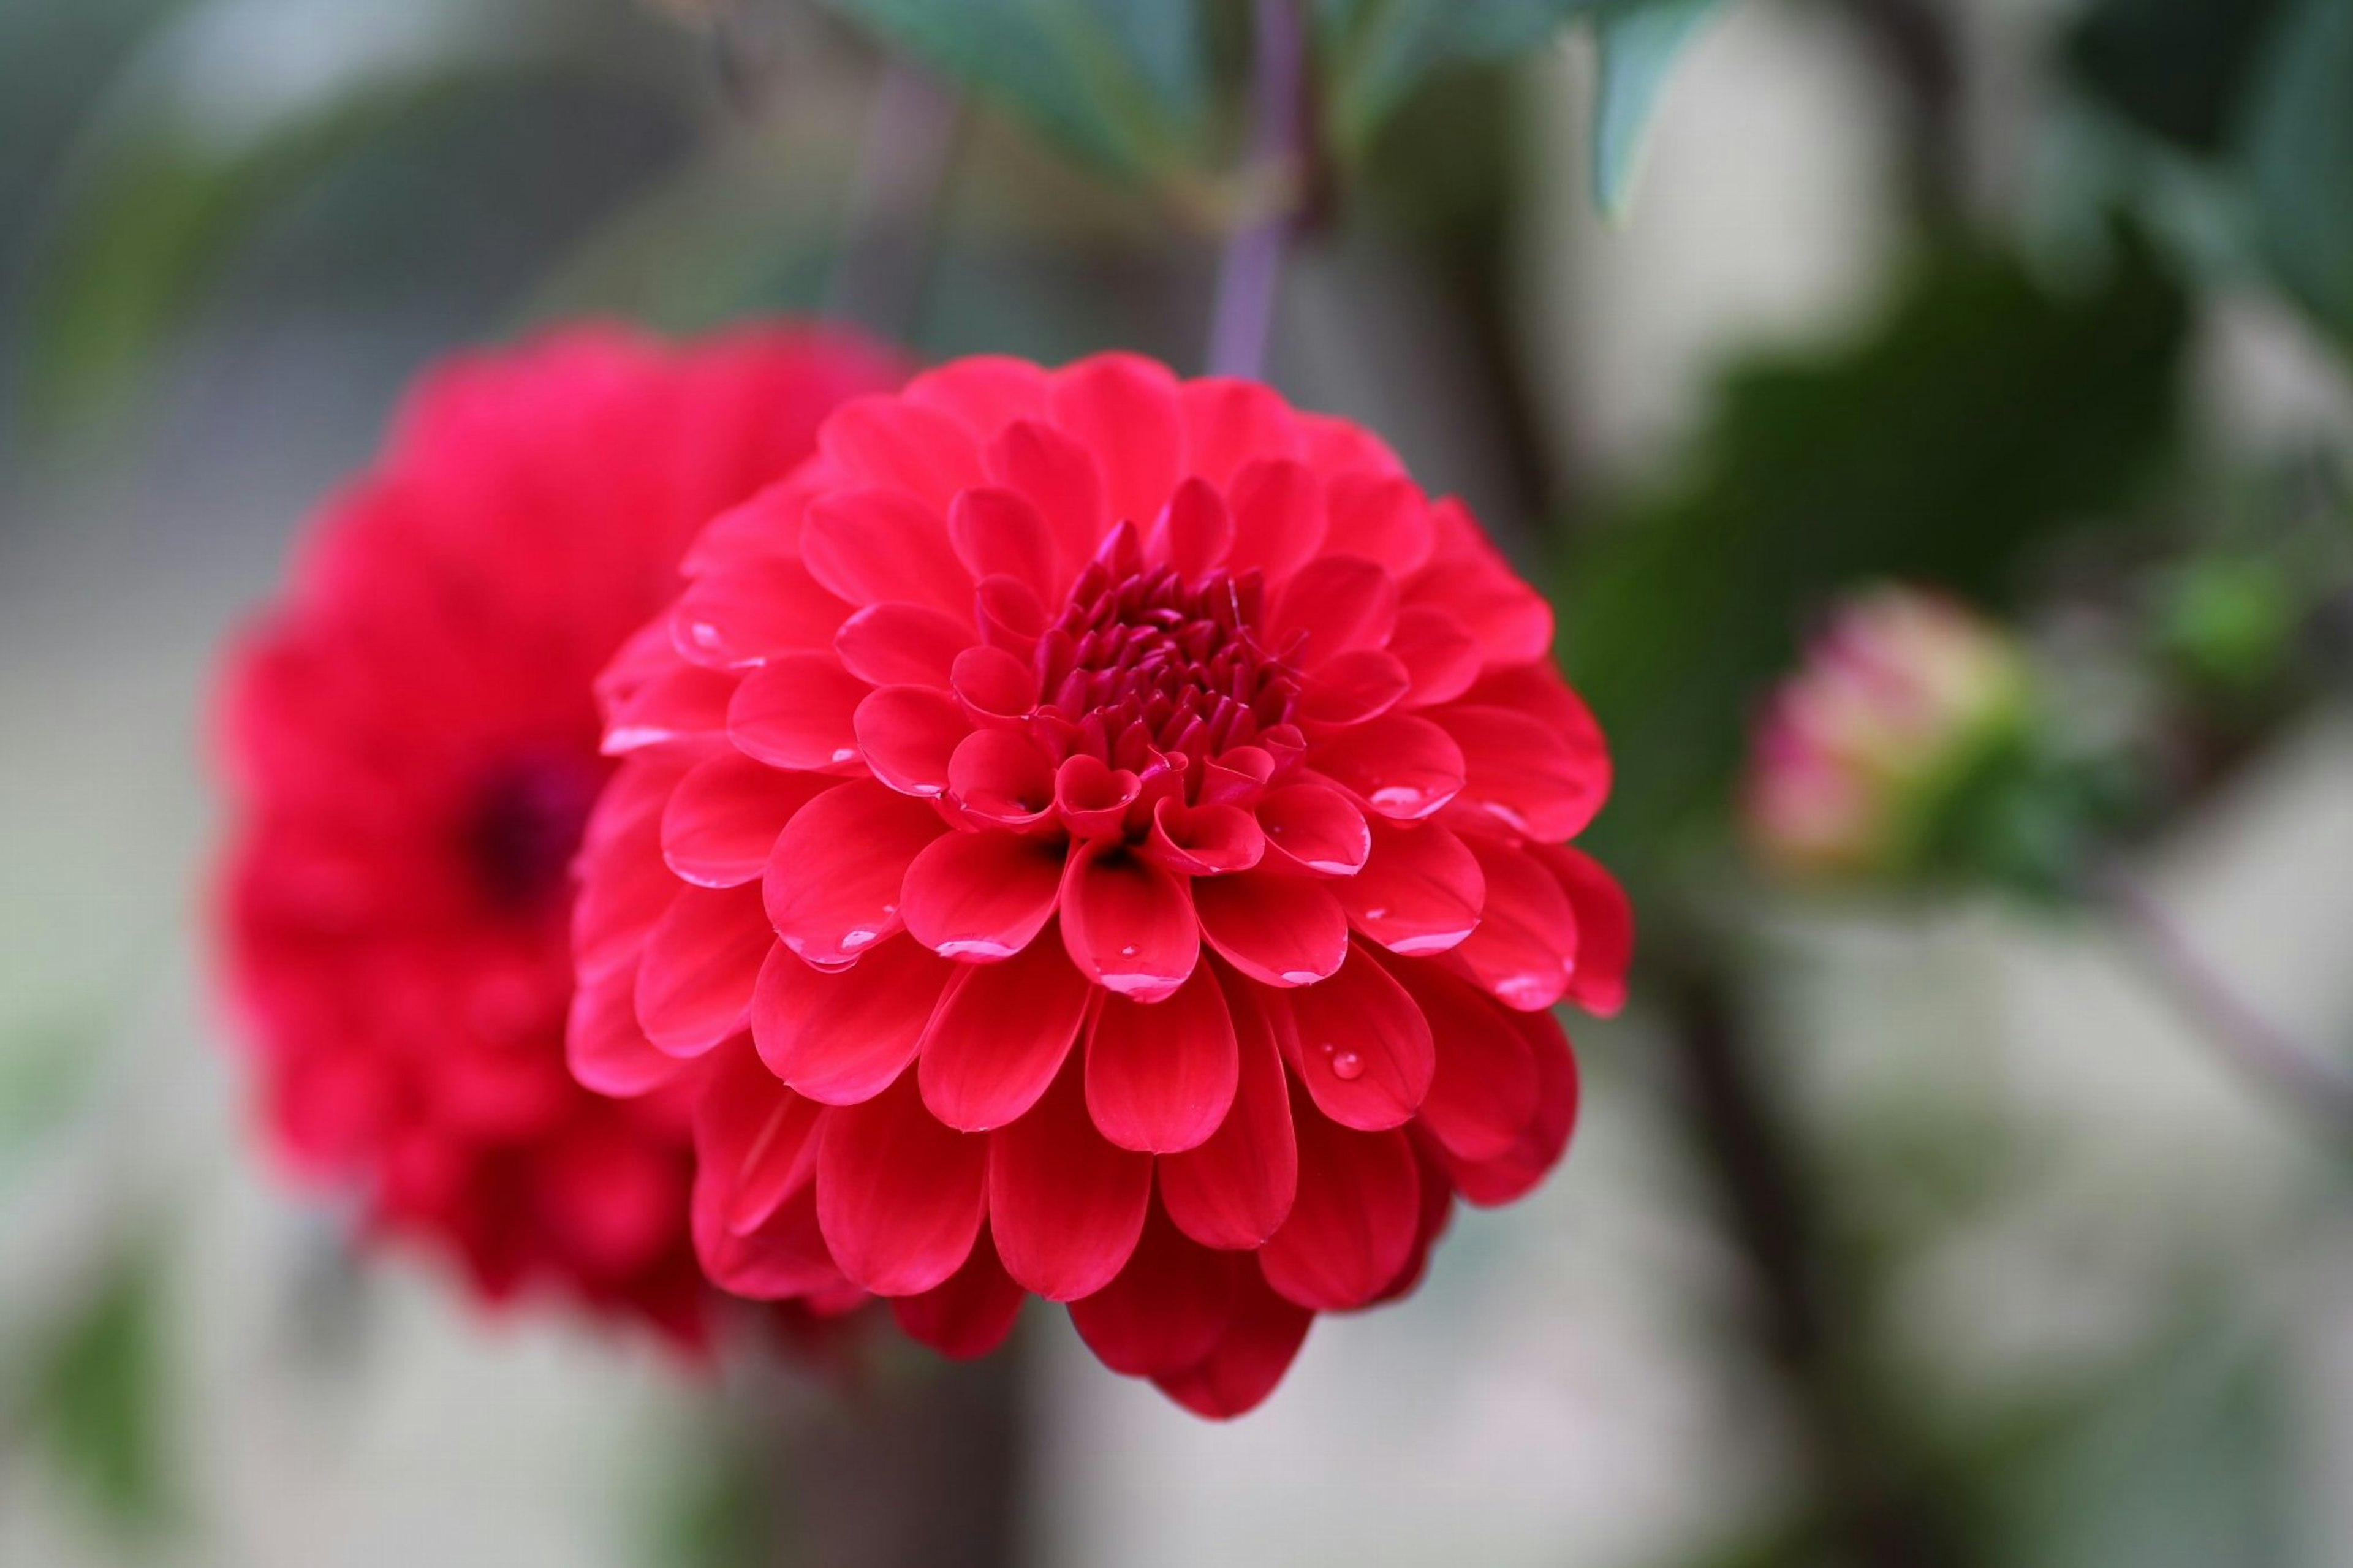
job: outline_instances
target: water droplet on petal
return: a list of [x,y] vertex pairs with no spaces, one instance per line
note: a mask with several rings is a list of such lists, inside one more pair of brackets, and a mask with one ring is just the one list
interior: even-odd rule
[[1119,951],[1122,957],[1134,957],[1138,950],[1134,944],[1122,945]]
[[1358,1053],[1351,1050],[1339,1052],[1332,1058],[1330,1065],[1335,1076],[1344,1080],[1352,1081],[1361,1077],[1364,1070],[1364,1064]]

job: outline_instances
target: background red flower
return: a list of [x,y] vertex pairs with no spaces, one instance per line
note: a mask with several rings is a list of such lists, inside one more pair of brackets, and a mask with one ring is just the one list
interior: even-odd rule
[[1457,1196],[1492,1205],[1525,1193],[1562,1154],[1576,1113],[1577,1069],[1552,1005],[1617,1006],[1631,936],[1626,903],[1607,873],[1567,844],[1602,805],[1609,772],[1599,730],[1548,660],[1552,616],[1455,501],[1430,502],[1377,437],[1240,379],[1180,382],[1156,363],[1113,353],[1051,373],[1013,359],[966,359],[836,412],[803,469],[715,521],[689,553],[689,589],[607,672],[607,749],[628,758],[600,805],[584,852],[571,1061],[585,1083],[628,1097],[707,1074],[697,1125],[696,1241],[714,1281],[763,1299],[863,1289],[892,1298],[907,1331],[959,1356],[994,1345],[1028,1292],[1064,1302],[1096,1355],[1208,1415],[1238,1414],[1270,1393],[1319,1310],[1356,1309],[1409,1290]]
[[225,677],[221,747],[237,826],[221,886],[221,938],[274,1146],[305,1176],[358,1191],[371,1226],[446,1247],[491,1299],[538,1285],[648,1320],[682,1342],[701,1338],[705,1291],[686,1236],[691,1084],[626,1102],[588,1094],[565,1075],[560,1039],[572,985],[566,940],[573,854],[609,763],[599,755],[591,681],[628,634],[676,591],[678,554],[699,524],[807,456],[820,418],[846,397],[895,383],[892,359],[851,337],[788,327],[740,331],[675,350],[618,329],[584,328],[442,365],[415,392],[377,463],[326,509],[280,602],[260,617],[232,653]]

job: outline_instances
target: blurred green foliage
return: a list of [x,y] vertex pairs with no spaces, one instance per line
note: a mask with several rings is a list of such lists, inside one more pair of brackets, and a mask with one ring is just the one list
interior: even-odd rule
[[61,1317],[19,1370],[24,1386],[12,1390],[12,1426],[38,1447],[105,1525],[128,1537],[149,1537],[171,1524],[180,1501],[172,1481],[165,1447],[169,1378],[163,1334],[167,1313],[160,1259],[147,1245],[126,1247],[96,1288]]
[[1960,246],[1920,257],[1879,320],[1844,346],[1739,363],[1726,372],[1702,427],[1665,483],[1620,505],[1568,553],[1559,577],[1562,660],[1611,735],[1621,786],[1594,830],[1612,864],[1646,878],[1673,847],[1720,816],[1745,749],[1750,710],[1768,684],[1795,662],[1803,629],[1833,595],[1871,578],[1918,580],[1998,605],[2021,587],[2023,561],[2058,529],[2115,518],[2168,447],[2177,422],[2177,370],[2188,324],[2184,298],[2143,243],[2123,237],[2098,282],[2078,292],[2048,287],[2000,251]]

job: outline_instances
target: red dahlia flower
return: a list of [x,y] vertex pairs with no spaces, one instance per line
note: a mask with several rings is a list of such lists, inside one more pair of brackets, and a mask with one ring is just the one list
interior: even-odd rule
[[1429,502],[1377,438],[1240,380],[1177,381],[1155,363],[1113,354],[1052,373],[1011,359],[967,359],[837,411],[802,469],[711,525],[688,555],[689,589],[607,672],[607,749],[628,758],[597,809],[584,855],[571,1060],[592,1087],[637,1094],[712,1060],[697,1121],[696,1243],[714,1281],[754,1298],[862,1289],[891,1298],[907,1331],[955,1355],[993,1346],[1028,1291],[1062,1302],[1099,1358],[1211,1416],[1246,1410],[1271,1391],[1317,1310],[1355,1309],[1409,1290],[1456,1196],[1493,1204],[1524,1193],[1563,1152],[1577,1081],[1554,1003],[1614,1007],[1631,937],[1627,907],[1607,873],[1563,842],[1587,826],[1608,786],[1602,736],[1548,660],[1551,616],[1455,501]]
[[376,466],[328,508],[282,601],[240,642],[227,672],[223,739],[238,827],[224,881],[223,937],[231,986],[250,1027],[269,1124],[282,1152],[311,1175],[361,1187],[375,1226],[446,1245],[491,1298],[537,1284],[646,1318],[687,1342],[700,1337],[704,1290],[686,1230],[692,1086],[619,1104],[579,1089],[565,1074],[561,1038],[571,993],[569,862],[610,763],[600,755],[592,681],[624,637],[678,590],[677,558],[697,526],[807,457],[821,416],[846,397],[898,382],[886,354],[846,338],[782,329],[724,336],[676,353],[617,330],[576,330],[515,352],[469,358],[437,370],[415,395]]

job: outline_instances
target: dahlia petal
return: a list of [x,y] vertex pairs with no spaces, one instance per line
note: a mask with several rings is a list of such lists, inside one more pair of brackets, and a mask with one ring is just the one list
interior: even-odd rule
[[1557,840],[1575,836],[1588,826],[1606,797],[1609,773],[1597,728],[1588,738],[1565,733],[1512,710],[1457,703],[1432,710],[1430,717],[1453,737],[1466,760],[1462,802],[1488,812],[1516,832],[1535,839]]
[[965,1263],[947,1280],[925,1292],[892,1299],[890,1306],[900,1327],[909,1337],[954,1360],[973,1360],[997,1349],[1010,1333],[1028,1292],[1004,1269],[989,1228],[985,1224]]
[[683,887],[648,936],[636,986],[637,1010],[648,1036],[661,1049],[681,1057],[698,1056],[744,1026],[759,967],[774,943],[756,889]]
[[1079,1033],[1091,1000],[1091,988],[1055,943],[1036,942],[1000,963],[952,965],[954,973],[923,1030],[918,1079],[925,1104],[939,1121],[960,1131],[979,1131],[1008,1125],[1028,1111],[1054,1079]]
[[1235,542],[1228,559],[1229,569],[1238,574],[1255,566],[1271,587],[1284,584],[1324,543],[1327,523],[1323,489],[1312,469],[1296,461],[1255,459],[1240,467],[1227,489],[1234,521]]
[[616,968],[576,989],[571,1001],[565,1036],[567,1066],[575,1079],[594,1092],[621,1099],[640,1096],[677,1078],[684,1068],[680,1059],[652,1044],[637,1019],[635,998],[637,966],[633,963]]
[[1154,522],[1146,542],[1153,559],[1165,563],[1185,578],[1196,578],[1223,562],[1234,540],[1233,523],[1223,496],[1210,484],[1197,477],[1179,483]]
[[1549,605],[1501,561],[1460,502],[1449,498],[1432,507],[1432,521],[1439,531],[1439,549],[1431,563],[1406,584],[1406,603],[1432,605],[1450,612],[1480,644],[1488,667],[1516,666],[1542,658],[1550,646],[1555,624]]
[[1055,422],[1102,462],[1105,499],[1111,520],[1143,522],[1155,516],[1185,468],[1186,436],[1176,377],[1164,366],[1137,355],[1114,353],[1095,355],[1070,365],[1055,377],[1050,400]]
[[1567,1146],[1577,1118],[1579,1097],[1578,1068],[1564,1031],[1550,1014],[1512,1014],[1511,1019],[1530,1046],[1538,1076],[1538,1109],[1535,1119],[1508,1153],[1491,1160],[1473,1163],[1456,1158],[1440,1144],[1433,1145],[1452,1181],[1467,1201],[1484,1207],[1505,1204],[1525,1195],[1558,1161]]
[[1368,951],[1353,951],[1335,974],[1315,985],[1261,996],[1293,1072],[1324,1115],[1346,1126],[1370,1131],[1398,1126],[1410,1119],[1426,1101],[1437,1066],[1431,1028],[1412,997]]
[[1126,850],[1114,839],[1096,839],[1081,846],[1068,860],[1060,899],[1061,930],[1066,948],[1082,973],[1116,994],[1148,1003],[1168,998],[1192,973],[1198,960],[1199,931],[1187,882]]
[[725,731],[730,701],[738,687],[732,676],[690,665],[675,668],[645,682],[612,704],[606,714],[601,751],[607,755],[621,755],[654,746],[694,740]]
[[1276,1294],[1258,1269],[1237,1269],[1235,1293],[1225,1332],[1207,1358],[1182,1372],[1155,1376],[1155,1381],[1163,1393],[1196,1415],[1213,1420],[1227,1420],[1250,1412],[1269,1396],[1294,1360],[1313,1323],[1314,1313]]
[[764,872],[777,837],[795,813],[835,782],[820,774],[783,772],[731,751],[703,761],[685,775],[671,795],[661,816],[661,853],[670,868],[683,879],[704,887],[726,888],[750,881]]
[[1065,758],[1055,774],[1055,806],[1060,821],[1074,835],[1093,839],[1123,834],[1129,807],[1139,798],[1141,784],[1137,775],[1125,769],[1113,769],[1092,753],[1079,752]]
[[843,1106],[871,1099],[896,1079],[913,1058],[939,999],[953,973],[952,967],[912,941],[884,941],[848,969],[816,969],[778,945],[762,964],[754,996],[750,1024],[759,1057],[769,1075],[813,1101]]
[[1101,1362],[1112,1371],[1134,1377],[1179,1373],[1203,1362],[1213,1352],[1231,1320],[1239,1276],[1257,1272],[1251,1260],[1199,1246],[1176,1227],[1157,1204],[1152,1205],[1132,1254],[1115,1278],[1096,1291],[1070,1302],[1071,1325]]
[[1004,648],[1020,658],[1030,654],[1046,627],[1046,612],[1036,593],[1024,581],[999,574],[984,579],[975,588],[975,616],[984,644]]
[[902,489],[931,508],[944,510],[958,490],[981,479],[980,460],[971,432],[957,420],[898,396],[875,395],[852,399],[837,408],[818,430],[818,448],[837,468],[858,481]]
[[919,374],[908,383],[902,395],[911,402],[956,419],[975,438],[986,438],[1015,419],[1045,417],[1051,378],[1041,367],[1013,355],[971,355]]
[[1318,783],[1303,782],[1267,792],[1259,802],[1255,817],[1266,835],[1270,851],[1281,864],[1327,877],[1352,877],[1365,868],[1373,840],[1364,815],[1344,793]]
[[1146,1005],[1114,994],[1104,999],[1089,1034],[1084,1071],[1086,1105],[1103,1136],[1124,1148],[1153,1152],[1173,1152],[1199,1146],[1225,1120],[1236,1092],[1240,1062],[1235,1030],[1218,981],[1206,966],[1197,966],[1191,978],[1166,1000]]
[[1024,418],[1006,426],[989,444],[984,458],[990,480],[1023,494],[1035,505],[1054,533],[1063,558],[1075,563],[1089,560],[1109,523],[1102,473],[1090,449],[1050,424]]
[[1142,853],[1172,871],[1183,876],[1204,877],[1246,870],[1258,864],[1265,853],[1267,839],[1257,819],[1236,806],[1215,804],[1187,806],[1179,795],[1168,795],[1155,802],[1153,825]]
[[1479,991],[1429,964],[1404,963],[1394,967],[1430,1026],[1436,1051],[1436,1071],[1418,1120],[1454,1156],[1474,1162],[1497,1158],[1510,1152],[1538,1114],[1540,1085],[1535,1054],[1508,1013]]
[[1577,928],[1577,949],[1567,997],[1594,1014],[1605,1016],[1614,1015],[1623,1005],[1634,937],[1632,909],[1622,888],[1589,856],[1569,845],[1530,845],[1527,850],[1550,870],[1570,901]]
[[976,581],[1002,574],[1024,583],[1043,600],[1058,596],[1063,579],[1055,531],[1037,507],[1019,491],[999,486],[971,489],[957,494],[947,513],[950,538],[957,555]]
[[1348,947],[1346,920],[1340,902],[1322,882],[1261,869],[1200,881],[1190,889],[1200,932],[1219,954],[1253,980],[1276,987],[1309,986],[1325,979],[1341,967]]
[[692,1198],[696,1236],[746,1235],[763,1226],[788,1198],[813,1179],[823,1106],[786,1089],[764,1065],[747,1043],[739,1040],[715,1057],[709,1079],[697,1100],[692,1127],[696,1170]]
[[921,848],[947,829],[931,806],[870,780],[853,780],[828,790],[796,814],[778,838],[763,882],[767,913],[777,936],[798,956],[818,966],[839,966],[902,928],[900,906],[905,870]]
[[1409,577],[1429,561],[1436,542],[1429,502],[1417,485],[1400,476],[1361,470],[1338,475],[1326,484],[1331,536],[1346,541],[1348,551],[1377,562],[1399,581]]
[[1027,826],[1041,819],[1054,808],[1056,773],[1043,753],[1029,737],[1011,730],[977,730],[960,742],[950,760],[948,797],[971,816],[1010,826]]
[[802,538],[803,557],[812,576],[833,594],[854,605],[902,601],[917,602],[953,615],[969,614],[975,584],[953,551],[941,513],[900,490],[875,489],[830,492],[811,503]]
[[1038,703],[1037,676],[1029,664],[1002,647],[966,647],[955,659],[950,680],[957,696],[969,712],[981,721],[1012,721],[1026,718]]
[[679,889],[679,882],[663,860],[659,841],[667,795],[684,772],[668,760],[639,756],[626,762],[608,784],[589,821],[581,860],[586,883],[574,905],[572,925],[575,971],[584,983],[594,982],[619,967],[633,967],[642,952],[645,931],[659,920]]
[[797,552],[806,510],[813,495],[812,486],[797,477],[770,484],[740,503],[718,512],[692,539],[678,569],[688,577],[697,578],[760,559],[794,557]]
[[1420,1182],[1420,1197],[1415,1240],[1405,1265],[1374,1300],[1375,1305],[1403,1298],[1418,1287],[1426,1270],[1430,1253],[1451,1222],[1455,1191],[1439,1154],[1425,1152],[1423,1143],[1415,1142],[1416,1162]]
[[1248,378],[1215,376],[1185,381],[1180,395],[1188,439],[1189,471],[1215,486],[1225,487],[1241,464],[1252,458],[1302,458],[1305,450],[1295,416],[1282,397],[1265,384]]
[[1411,694],[1414,680],[1402,659],[1383,648],[1357,648],[1336,656],[1303,675],[1298,710],[1300,719],[1308,724],[1351,725],[1361,723],[1389,710]]
[[1396,819],[1411,820],[1429,816],[1443,807],[1463,788],[1466,768],[1460,747],[1446,731],[1424,718],[1392,713],[1343,731],[1319,742],[1310,754],[1313,767],[1363,799],[1376,813]]
[[944,956],[983,962],[1003,959],[1027,947],[1054,911],[1066,853],[1062,844],[995,832],[951,833],[935,839],[910,864],[903,889],[902,915],[913,939]]
[[1276,601],[1271,636],[1275,648],[1298,647],[1297,661],[1310,670],[1338,656],[1356,649],[1380,647],[1393,631],[1399,605],[1396,581],[1377,563],[1355,554],[1324,554],[1302,565]]
[[1386,649],[1405,666],[1409,682],[1408,707],[1423,708],[1459,698],[1477,680],[1483,662],[1481,647],[1451,615],[1441,609],[1423,605],[1406,605],[1400,611]]
[[991,1218],[1005,1267],[1017,1281],[1049,1300],[1065,1301],[1091,1294],[1108,1284],[1130,1258],[1143,1227],[1151,1191],[1152,1160],[1107,1142],[1090,1121],[1076,1060],[1065,1066],[1026,1114],[988,1137],[988,1190]]
[[1420,1182],[1410,1143],[1402,1130],[1360,1131],[1327,1121],[1311,1107],[1300,1106],[1296,1117],[1301,1167],[1297,1198],[1285,1223],[1256,1254],[1267,1282],[1275,1292],[1299,1306],[1322,1310],[1343,1310],[1364,1305],[1380,1292],[1407,1263],[1417,1234]]
[[698,1208],[695,1240],[698,1263],[712,1283],[733,1295],[754,1300],[784,1300],[819,1297],[843,1290],[849,1283],[833,1258],[819,1225],[817,1184],[808,1182],[793,1194],[758,1227],[741,1235],[723,1229],[711,1229]]
[[680,656],[713,670],[755,667],[779,653],[826,649],[852,607],[825,589],[797,559],[766,556],[730,566],[692,581],[670,613],[670,638]]
[[845,668],[857,678],[877,687],[909,685],[946,688],[955,656],[972,642],[975,634],[969,617],[956,617],[932,606],[901,603],[883,603],[868,605],[847,617],[834,635],[831,646]]
[[1321,473],[1360,469],[1380,474],[1404,474],[1405,467],[1391,448],[1377,434],[1351,419],[1303,411],[1295,414],[1306,448],[1303,459]]
[[911,1072],[872,1100],[828,1112],[816,1174],[817,1214],[826,1246],[844,1275],[874,1294],[892,1297],[922,1294],[951,1278],[969,1256],[987,1210],[987,1139],[946,1129],[925,1110]]
[[1232,1107],[1215,1132],[1198,1147],[1162,1156],[1157,1164],[1160,1197],[1176,1226],[1195,1240],[1209,1247],[1239,1249],[1257,1248],[1284,1222],[1296,1193],[1298,1155],[1285,1073],[1275,1035],[1251,982],[1220,975],[1238,1043],[1238,1080]]
[[1482,987],[1511,1008],[1530,1013],[1550,1007],[1566,993],[1577,952],[1577,929],[1574,911],[1558,883],[1543,866],[1519,847],[1476,837],[1467,842],[1479,862],[1486,888],[1480,926],[1455,951]]
[[840,773],[860,767],[853,715],[871,689],[842,668],[839,659],[829,652],[782,654],[753,671],[737,687],[728,705],[726,728],[730,739],[743,752],[777,768]]
[[973,728],[965,711],[950,694],[927,686],[900,686],[879,689],[863,697],[853,712],[852,728],[860,755],[878,781],[905,795],[926,798],[941,795],[948,789],[951,758]]
[[1409,956],[1425,956],[1451,950],[1462,942],[1477,926],[1485,900],[1485,879],[1477,858],[1460,837],[1439,823],[1398,826],[1378,817],[1371,821],[1372,848],[1365,870],[1333,889],[1345,910],[1352,927],[1394,952]]

